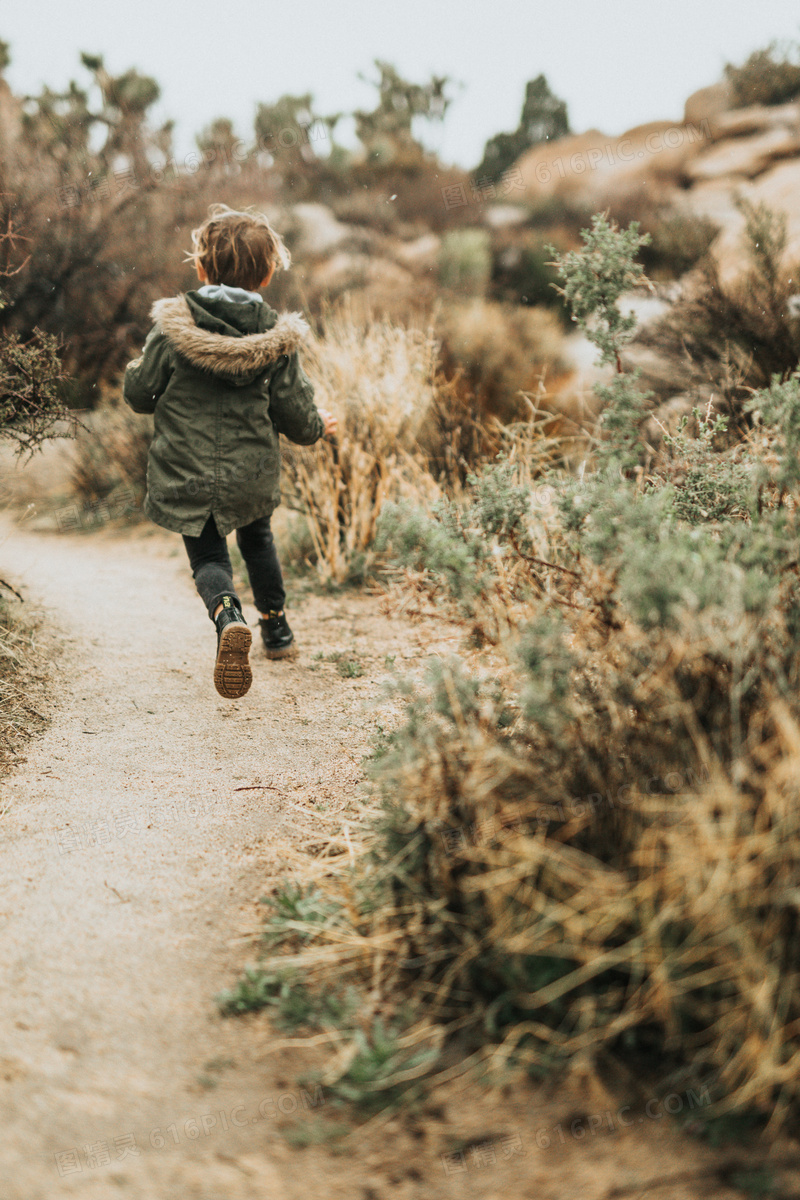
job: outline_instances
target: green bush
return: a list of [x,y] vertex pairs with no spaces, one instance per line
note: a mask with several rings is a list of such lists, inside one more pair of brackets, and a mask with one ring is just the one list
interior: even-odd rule
[[492,271],[490,293],[494,299],[523,305],[528,307],[541,306],[555,307],[565,324],[569,324],[569,315],[556,290],[557,276],[550,262],[547,250],[539,242],[526,240],[520,244],[514,240],[495,253]]

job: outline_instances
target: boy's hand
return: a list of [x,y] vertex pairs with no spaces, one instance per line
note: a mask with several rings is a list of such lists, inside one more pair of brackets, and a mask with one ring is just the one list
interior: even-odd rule
[[319,409],[319,413],[323,420],[324,424],[324,429],[323,436],[332,436],[337,432],[338,424],[338,419],[334,414],[327,410]]

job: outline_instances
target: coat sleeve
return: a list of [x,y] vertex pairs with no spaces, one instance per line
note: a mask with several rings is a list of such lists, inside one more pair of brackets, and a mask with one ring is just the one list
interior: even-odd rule
[[313,400],[314,390],[299,361],[297,352],[282,357],[271,377],[269,387],[270,416],[277,431],[296,444],[311,445],[321,437],[324,431],[323,421]]
[[174,369],[172,358],[167,338],[154,326],[148,336],[141,355],[129,363],[125,372],[123,388],[123,397],[127,404],[137,413],[153,413],[158,400],[166,389]]

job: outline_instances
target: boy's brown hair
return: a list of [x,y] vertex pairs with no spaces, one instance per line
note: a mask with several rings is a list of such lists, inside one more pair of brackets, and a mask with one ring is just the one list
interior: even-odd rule
[[223,203],[210,206],[208,218],[192,232],[193,258],[200,262],[211,284],[224,284],[255,291],[274,267],[289,268],[291,258],[280,236],[272,227],[267,217],[258,211],[235,211]]

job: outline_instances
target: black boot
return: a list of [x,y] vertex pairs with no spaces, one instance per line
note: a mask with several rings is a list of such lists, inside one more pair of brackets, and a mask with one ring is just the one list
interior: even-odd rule
[[277,611],[270,610],[267,618],[261,617],[259,623],[267,658],[272,659],[279,659],[292,655],[294,639],[292,631],[288,624],[283,610]]
[[252,636],[236,599],[227,595],[222,598],[222,608],[215,619],[218,637],[214,677],[215,687],[219,694],[226,698],[232,699],[242,697],[249,689],[252,682],[252,673],[248,659]]

